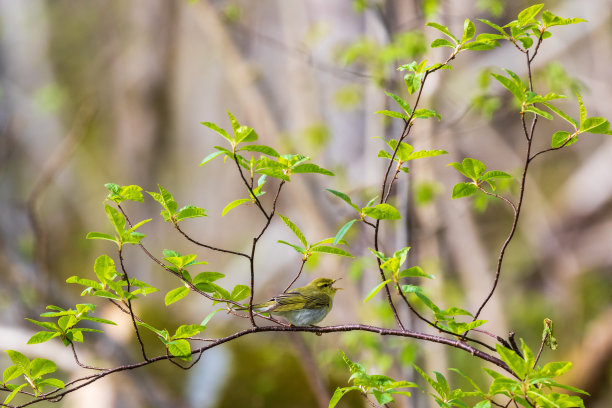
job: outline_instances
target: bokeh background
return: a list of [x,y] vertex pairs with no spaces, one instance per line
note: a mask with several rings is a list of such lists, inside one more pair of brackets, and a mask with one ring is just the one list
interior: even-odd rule
[[[94,258],[104,253],[116,256],[111,243],[85,240],[87,231],[111,231],[103,210],[107,182],[139,185],[151,192],[161,183],[181,205],[192,204],[208,209],[209,218],[185,221],[184,230],[199,241],[245,252],[264,221],[255,207],[242,206],[221,217],[227,202],[248,196],[231,163],[217,159],[202,167],[197,166],[223,139],[199,124],[207,120],[229,128],[226,109],[258,132],[261,141],[284,153],[302,153],[337,176],[296,175],[279,200],[278,211],[294,220],[312,242],[332,236],[350,216],[350,208],[323,189],[330,188],[346,192],[362,205],[377,194],[385,161],[376,157],[385,137],[397,137],[402,128],[373,112],[394,107],[384,90],[405,94],[397,66],[416,60],[443,61],[449,49],[427,49],[438,33],[424,24],[435,19],[460,34],[465,18],[486,18],[504,25],[532,1],[326,0],[134,0],[130,1],[0,0],[0,348],[55,359],[65,380],[86,374],[58,340],[26,347],[27,340],[38,329],[23,318],[36,318],[48,304],[74,308],[75,303],[97,302],[97,315],[122,323],[90,336],[77,349],[85,362],[105,367],[137,361],[139,352],[129,320],[108,303],[79,296],[81,290],[64,282],[71,275],[92,276]],[[559,350],[543,352],[543,361],[572,360],[575,368],[561,380],[590,391],[589,408],[612,405],[612,159],[612,137],[588,134],[567,149],[542,156],[532,164],[521,223],[508,252],[499,289],[483,313],[487,330],[506,336],[510,330],[537,350],[545,316],[555,321]],[[460,53],[452,71],[437,72],[427,83],[421,106],[436,109],[444,119],[418,122],[409,141],[419,149],[445,149],[450,154],[414,163],[409,176],[401,176],[393,201],[402,211],[402,221],[384,228],[383,248],[389,252],[404,246],[412,246],[407,266],[420,265],[438,278],[423,284],[427,293],[442,306],[459,306],[474,311],[490,288],[498,253],[512,220],[507,207],[483,198],[451,200],[452,185],[462,179],[448,164],[468,156],[518,176],[525,145],[518,114],[507,91],[487,79],[504,66],[526,77],[525,57],[506,42],[494,51]],[[372,334],[350,333],[318,337],[265,334],[247,337],[207,351],[198,366],[187,372],[165,363],[108,377],[62,400],[62,407],[325,407],[336,386],[344,386],[349,376],[338,349],[373,372],[414,381],[413,361],[430,372],[458,366],[484,384],[480,363],[462,352],[402,339],[382,339]],[[611,118],[612,2],[608,0],[548,1],[544,7],[561,16],[585,18],[589,23],[554,28],[533,62],[536,91],[570,95],[558,105],[578,117],[574,92],[581,92],[590,115]],[[377,283],[378,272],[367,248],[373,246],[368,230],[355,228],[347,237],[354,260],[325,256],[309,261],[298,285],[318,276],[342,277],[343,287],[325,324],[360,322],[394,326],[380,294],[364,306],[363,298]],[[126,249],[126,261],[131,274],[162,289],[136,304],[137,313],[155,326],[173,330],[181,324],[197,324],[216,307],[194,294],[166,308],[162,296],[180,284],[134,248]],[[225,286],[249,282],[246,261],[193,246],[161,219],[157,203],[147,198],[144,204],[127,204],[131,220],[155,219],[142,228],[147,248],[159,257],[166,247],[208,261],[207,270],[223,272]],[[300,256],[276,240],[295,240],[286,226],[275,219],[258,250],[256,278],[257,299],[263,300],[283,289],[299,270]],[[246,326],[247,322],[221,312],[212,319],[204,336],[218,338]],[[535,148],[546,148],[554,131],[566,130],[564,122],[539,120]],[[397,407],[432,407],[420,390],[410,399],[398,397]],[[363,398],[349,393],[339,406],[369,406]],[[402,316],[416,330],[429,330],[402,310]],[[164,353],[156,339],[144,333],[149,349]],[[517,183],[502,186],[504,195],[516,197]],[[460,377],[449,374],[453,386],[467,386]],[[477,22],[477,33],[488,29]],[[0,355],[0,367],[10,363]]]

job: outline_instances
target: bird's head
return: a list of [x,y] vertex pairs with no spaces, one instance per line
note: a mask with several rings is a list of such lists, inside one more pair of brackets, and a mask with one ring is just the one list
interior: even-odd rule
[[332,297],[335,295],[336,291],[343,288],[333,287],[333,284],[339,279],[321,278],[317,278],[308,284],[307,286],[314,290],[320,291]]

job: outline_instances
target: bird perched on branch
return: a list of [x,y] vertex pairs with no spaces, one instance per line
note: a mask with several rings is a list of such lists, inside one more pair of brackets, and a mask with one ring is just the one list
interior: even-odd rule
[[[268,302],[253,305],[253,311],[260,313],[269,313],[281,316],[290,322],[293,326],[312,326],[324,319],[331,309],[333,302],[333,298],[337,290],[342,288],[332,287],[337,280],[326,278],[317,278],[305,286],[293,289],[288,292],[280,294],[272,298]],[[235,310],[248,310],[248,307],[240,307]]]

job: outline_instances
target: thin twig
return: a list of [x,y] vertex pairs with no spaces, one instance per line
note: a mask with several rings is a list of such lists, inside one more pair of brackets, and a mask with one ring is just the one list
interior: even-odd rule
[[77,355],[73,342],[70,342],[70,346],[72,350],[75,361],[80,367],[88,369],[100,371],[105,371],[109,369],[104,368],[100,368],[92,366],[86,365],[80,362]]
[[179,227],[178,223],[174,224],[174,225],[177,230],[188,240],[193,243],[199,246],[201,246],[211,250],[227,253],[243,257],[249,259],[249,255],[248,255],[244,253],[231,250],[228,250],[208,245],[200,242],[192,238],[188,235]]
[[534,362],[533,368],[535,369],[539,360],[545,344],[549,336],[549,334],[550,333],[546,332],[542,340],[541,344]]
[[492,196],[502,200],[511,206],[511,207],[516,217],[517,210],[516,206],[510,200],[505,197],[502,196],[495,193],[490,192],[486,190],[481,186],[477,184],[477,188],[484,193],[490,196]]
[[[482,311],[493,295],[500,279],[502,266],[506,250],[514,235],[517,229],[524,197],[528,169],[532,159],[531,152],[535,127],[537,123],[538,116],[535,114],[529,131],[527,128],[524,114],[521,112],[521,119],[523,130],[527,143],[523,169],[521,177],[519,196],[516,206],[513,206],[514,216],[509,234],[502,245],[498,258],[495,276],[493,284],[487,295],[475,314],[473,320],[474,321],[478,318]],[[533,84],[531,68],[531,61],[529,57],[529,53],[527,50],[526,55],[529,79],[529,89],[533,92]]]
[[144,360],[148,360],[148,358],[145,351],[145,347],[140,335],[140,334],[133,311],[130,296],[130,292],[131,288],[130,279],[128,275],[127,271],[124,265],[122,249],[123,248],[119,247],[118,252],[120,263],[121,269],[125,277],[127,284],[127,293],[125,301],[129,310],[129,312],[138,341]]
[[271,215],[268,215],[263,206],[258,198],[255,194],[251,186],[247,180],[244,175],[236,153],[235,151],[233,154],[234,161],[236,164],[240,176],[248,190],[252,198],[257,206],[268,220],[271,218]]
[[300,276],[303,270],[305,264],[307,260],[308,259],[304,257],[303,256],[301,265],[297,274],[295,277],[283,292],[284,293],[286,293],[297,280]]

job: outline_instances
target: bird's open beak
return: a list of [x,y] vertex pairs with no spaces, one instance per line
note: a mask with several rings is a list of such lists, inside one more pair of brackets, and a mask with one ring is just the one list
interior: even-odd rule
[[[339,278],[335,280],[332,282],[332,285],[339,280],[343,278]],[[345,288],[336,287],[335,289],[339,290],[343,290]]]

